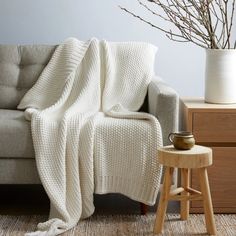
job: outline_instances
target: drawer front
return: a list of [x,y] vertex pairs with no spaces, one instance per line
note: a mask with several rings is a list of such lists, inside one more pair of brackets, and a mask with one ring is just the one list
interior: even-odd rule
[[[215,208],[236,208],[236,147],[213,147],[213,165],[208,168],[208,174],[210,187],[211,191],[213,206]],[[199,179],[196,171],[193,171],[191,177],[192,187],[198,189],[199,189]],[[202,202],[196,201],[191,201],[191,207],[202,207]]]
[[196,142],[201,143],[236,143],[236,114],[228,113],[222,113],[212,112],[214,113],[208,112],[197,112],[193,113],[193,122],[192,131],[196,140]]

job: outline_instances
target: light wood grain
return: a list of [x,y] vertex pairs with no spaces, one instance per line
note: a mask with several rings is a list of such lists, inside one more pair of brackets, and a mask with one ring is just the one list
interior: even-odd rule
[[183,187],[177,187],[179,188],[174,188],[176,189],[171,190],[169,195],[172,196],[176,195],[184,191],[185,191]]
[[166,211],[168,203],[168,201],[171,185],[172,178],[173,176],[174,168],[170,167],[166,167],[165,172],[163,186],[163,188],[161,193],[157,211],[156,216],[156,218],[154,226],[154,233],[157,234],[161,233],[163,228],[165,216]]
[[229,113],[222,113],[216,112],[212,113],[208,112],[201,113],[203,112],[194,112],[193,115],[193,126],[192,131],[194,135],[196,142],[206,143],[210,141],[210,142],[221,143],[225,142],[226,143],[236,143],[236,112],[235,114]]
[[158,149],[158,152],[159,162],[165,166],[181,168],[199,168],[208,166],[212,164],[212,150],[209,148],[197,145],[195,145],[192,149],[188,150],[176,150],[171,144],[170,146],[166,146]]
[[[194,201],[198,200],[198,201],[203,199],[202,194],[198,194],[200,195],[192,195],[186,196],[182,195],[181,197],[181,195],[173,196],[169,197],[169,200],[178,201],[185,202]],[[183,213],[185,214],[181,216],[181,220],[187,220],[189,215],[189,212],[187,210]]]
[[200,168],[198,171],[201,190],[203,197],[203,202],[205,218],[206,223],[207,231],[210,235],[214,235],[216,234],[216,230],[214,217],[212,203],[209,185],[208,177],[206,168]]
[[[164,177],[163,189],[162,190],[156,215],[156,218],[154,226],[154,233],[158,234],[162,232],[167,205],[169,200],[181,201],[181,220],[187,220],[189,216],[189,201],[202,200],[204,201],[204,206],[207,229],[208,233],[215,234],[216,232],[214,223],[213,212],[209,187],[206,169],[206,167],[212,164],[212,149],[205,147],[196,145],[190,150],[177,150],[172,146],[166,146],[158,149],[159,162],[166,167]],[[203,192],[190,188],[190,168],[196,168],[200,170],[199,175],[201,189]],[[181,187],[171,190],[171,181],[173,174],[174,168],[181,168]]]
[[197,190],[190,187],[188,187],[187,189],[186,187],[186,191],[187,191],[192,194],[201,194],[201,192]]
[[[212,147],[214,163],[209,169],[209,179],[212,193],[212,197],[214,212],[221,213],[236,213],[236,171],[234,170],[236,165],[236,104],[227,105],[213,104],[206,104],[202,98],[186,98],[182,99],[184,119],[184,125],[185,129],[193,133],[197,144],[205,145]],[[202,213],[203,211],[202,204],[199,202],[191,202],[190,212],[195,213]],[[191,177],[192,186],[199,189],[198,178],[197,174],[193,170]]]
[[[189,215],[189,200],[191,199],[188,199],[189,195],[189,193],[185,191],[181,193],[181,195],[183,198],[183,199],[180,204],[180,216],[182,220],[187,220]],[[189,188],[190,184],[190,170],[185,168],[182,168],[181,171],[181,186],[185,189]]]
[[[214,164],[208,168],[208,172],[211,190],[214,209],[215,212],[223,212],[227,213],[236,212],[236,173],[235,169],[236,165],[236,148],[230,147],[213,147],[212,150],[213,150]],[[193,171],[192,174],[192,187],[198,189],[199,189],[199,182],[197,173]],[[200,202],[192,202],[191,205],[192,208],[197,208],[194,212],[203,212],[202,206]]]
[[190,110],[192,109],[200,111],[200,110],[202,111],[206,110],[212,112],[210,111],[214,112],[216,110],[221,110],[221,112],[226,112],[224,111],[231,112],[235,112],[236,110],[236,104],[218,104],[206,103],[203,98],[190,98],[184,97],[186,98],[182,98],[182,101],[184,101],[184,103]]

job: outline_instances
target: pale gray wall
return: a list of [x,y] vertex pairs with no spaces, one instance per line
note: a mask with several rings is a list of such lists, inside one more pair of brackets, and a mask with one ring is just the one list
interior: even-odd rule
[[157,45],[159,49],[155,68],[156,74],[160,75],[174,88],[183,96],[202,96],[204,93],[204,66],[205,54],[204,49],[188,44],[181,44],[170,41],[158,31],[139,21],[121,11],[116,5],[120,4],[138,12],[145,16],[145,12],[138,7],[135,0],[57,0],[0,0],[0,43],[5,44],[33,44],[38,43],[49,44],[60,43],[66,38],[72,36],[84,40],[95,37],[112,41],[124,41],[128,40],[147,41]]

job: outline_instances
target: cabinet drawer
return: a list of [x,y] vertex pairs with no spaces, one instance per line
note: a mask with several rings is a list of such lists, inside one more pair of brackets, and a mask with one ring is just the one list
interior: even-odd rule
[[236,143],[236,114],[228,113],[206,112],[203,113],[199,112],[194,112],[193,115],[192,131],[195,137],[197,143],[202,143]]
[[[220,211],[216,209],[224,208],[225,213],[234,211],[235,213],[236,207],[236,151],[236,147],[213,147],[213,166],[208,167],[208,171],[209,181],[211,191],[213,206],[216,213]],[[199,189],[199,179],[196,171],[193,171],[191,180],[193,188]],[[202,202],[198,201],[191,201],[191,207],[202,208]]]

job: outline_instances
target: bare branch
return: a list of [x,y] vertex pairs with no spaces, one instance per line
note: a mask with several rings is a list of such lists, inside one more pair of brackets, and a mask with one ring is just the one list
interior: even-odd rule
[[[225,48],[228,43],[228,48],[230,48],[230,38],[232,29],[234,16],[235,6],[235,1],[233,1],[232,4],[232,9],[230,19],[230,23],[229,28],[226,28],[228,30],[227,33],[227,37],[225,45]],[[227,15],[226,13],[226,17],[228,17]],[[228,24],[226,26],[228,27]],[[228,21],[226,22],[228,23]],[[227,11],[226,12],[227,14]]]
[[[136,0],[140,5],[142,7],[150,13],[158,18],[175,26],[176,30],[174,31],[153,23],[134,13],[123,7],[119,6],[120,9],[130,14],[134,17],[155,28],[165,33],[166,36],[171,40],[179,42],[190,42],[205,48],[212,48],[216,49],[221,48],[230,48],[230,40],[234,18],[235,4],[236,0]],[[230,17],[228,11],[230,1],[232,3]],[[145,1],[151,4],[144,4]],[[155,7],[155,10],[151,7]],[[236,46],[234,42],[234,48]]]

